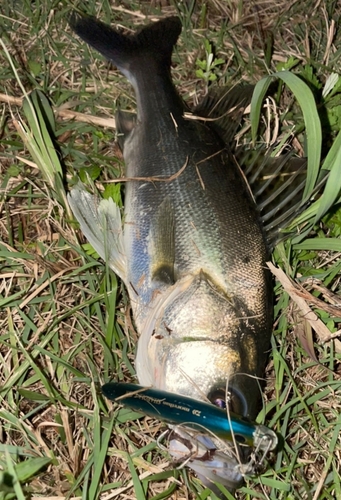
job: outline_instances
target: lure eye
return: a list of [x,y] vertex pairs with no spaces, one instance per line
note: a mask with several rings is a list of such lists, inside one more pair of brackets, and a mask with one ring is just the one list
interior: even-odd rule
[[208,394],[208,398],[210,401],[212,403],[220,408],[225,409],[226,407],[226,393],[225,389],[217,388],[219,389],[215,389]]

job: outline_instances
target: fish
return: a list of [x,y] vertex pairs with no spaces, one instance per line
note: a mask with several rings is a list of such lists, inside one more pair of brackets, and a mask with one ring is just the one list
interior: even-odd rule
[[[125,165],[124,214],[112,199],[103,200],[80,182],[68,194],[69,203],[84,235],[99,255],[123,281],[129,294],[134,320],[139,336],[135,365],[137,379],[141,386],[191,399],[195,402],[209,403],[210,408],[219,407],[226,413],[252,422],[256,419],[262,400],[261,385],[269,350],[273,319],[273,290],[271,276],[266,264],[270,256],[270,245],[263,218],[244,174],[236,158],[233,139],[246,104],[250,102],[253,88],[212,91],[192,113],[179,95],[172,81],[171,70],[172,53],[182,29],[179,17],[167,17],[146,26],[133,34],[125,34],[92,17],[74,14],[70,21],[71,28],[83,40],[113,63],[132,85],[136,96],[136,115],[118,109],[115,117],[119,144],[122,148]],[[242,484],[245,473],[257,469],[251,464],[254,446],[244,446],[202,428],[198,430],[173,422],[169,451],[175,460],[186,462],[208,487],[220,494],[216,482],[233,492]],[[261,165],[270,165],[277,173],[279,164],[259,155]],[[268,221],[273,239],[279,228]],[[276,208],[269,219],[276,216]]]

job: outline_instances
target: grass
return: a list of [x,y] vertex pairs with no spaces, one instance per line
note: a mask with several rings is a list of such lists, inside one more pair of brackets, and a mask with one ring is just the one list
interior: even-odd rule
[[[99,385],[114,376],[120,380],[133,380],[136,339],[126,292],[121,283],[83,240],[65,201],[65,190],[76,182],[76,178],[90,179],[102,188],[104,195],[120,200],[119,186],[105,182],[123,174],[122,158],[116,146],[112,117],[115,100],[120,96],[121,106],[134,107],[134,99],[129,84],[100,57],[72,35],[66,24],[72,7],[70,2],[10,0],[1,8],[0,25],[3,46],[0,55],[0,208],[0,369],[0,500],[44,498],[97,499],[157,499],[214,498],[188,470],[174,470],[166,453],[158,448],[155,441],[164,425],[127,409],[114,407],[100,395]],[[212,79],[228,85],[243,80],[255,83],[272,73],[291,70],[307,85],[316,104],[307,101],[308,92],[296,96],[301,108],[283,83],[285,76],[277,85],[277,97],[266,124],[266,111],[256,132],[257,114],[246,118],[242,141],[251,143],[250,123],[257,142],[288,140],[301,154],[308,150],[315,165],[309,173],[311,190],[321,156],[323,168],[332,171],[323,194],[296,220],[295,235],[275,248],[272,261],[295,281],[295,289],[331,333],[330,340],[322,342],[279,282],[273,288],[276,296],[274,333],[266,376],[263,410],[258,418],[284,437],[283,447],[273,456],[263,474],[248,479],[236,495],[238,499],[291,499],[324,500],[341,498],[340,381],[340,264],[341,241],[340,170],[341,81],[330,76],[340,72],[340,35],[334,25],[340,15],[336,2],[251,2],[214,0],[191,2],[162,2],[122,3],[106,1],[89,5],[89,13],[130,29],[137,25],[168,14],[180,14],[184,28],[174,59],[174,80],[184,98],[191,104],[198,102]],[[200,64],[214,48],[217,65]],[[302,123],[307,109],[311,113],[309,133]]]

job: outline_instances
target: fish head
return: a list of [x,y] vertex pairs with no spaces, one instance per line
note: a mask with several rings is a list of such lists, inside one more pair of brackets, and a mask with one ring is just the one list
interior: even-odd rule
[[243,328],[249,321],[241,307],[236,308],[233,300],[215,286],[213,282],[202,273],[195,276],[187,276],[159,295],[141,329],[136,360],[136,370],[139,381],[142,385],[149,386],[212,403],[221,407],[228,405],[230,410],[241,416],[254,419],[257,413],[261,393],[256,374],[258,373],[258,348],[251,329]]
[[[261,394],[259,382],[256,376],[259,372],[259,348],[255,340],[253,325],[249,320],[249,314],[232,297],[228,297],[212,280],[202,272],[195,276],[187,276],[158,295],[142,328],[136,360],[136,371],[141,384],[211,403],[239,415],[253,420],[257,415]],[[177,426],[169,443],[169,452],[176,461],[191,467],[208,487],[218,493],[215,483],[223,484],[229,491],[233,491],[241,485],[245,474],[254,472],[250,465],[251,447],[219,439],[202,429],[200,431],[187,428],[185,421],[183,426]]]

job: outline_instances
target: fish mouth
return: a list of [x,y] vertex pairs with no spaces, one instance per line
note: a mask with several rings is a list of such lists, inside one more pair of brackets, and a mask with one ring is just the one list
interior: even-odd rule
[[215,436],[204,434],[199,431],[178,425],[179,426],[171,426],[168,437],[169,444],[167,449],[178,467],[178,469],[188,465],[197,475],[205,485],[218,494],[221,490],[216,486],[216,482],[222,485],[229,491],[234,492],[243,482],[245,474],[249,474],[253,472],[253,466],[246,463],[251,452],[249,447],[243,448],[239,446],[216,438]]
[[218,484],[226,488],[229,492],[234,493],[242,484],[246,476],[261,472],[264,462],[267,458],[269,453],[277,447],[278,441],[276,434],[261,424],[256,432],[255,447],[238,443],[236,438],[232,442],[218,438],[215,434],[180,425],[173,426],[159,438],[158,445],[163,436],[168,434],[169,444],[167,450],[175,461],[179,469],[185,466],[190,467],[197,475],[204,485],[210,489],[220,498],[226,498]]

